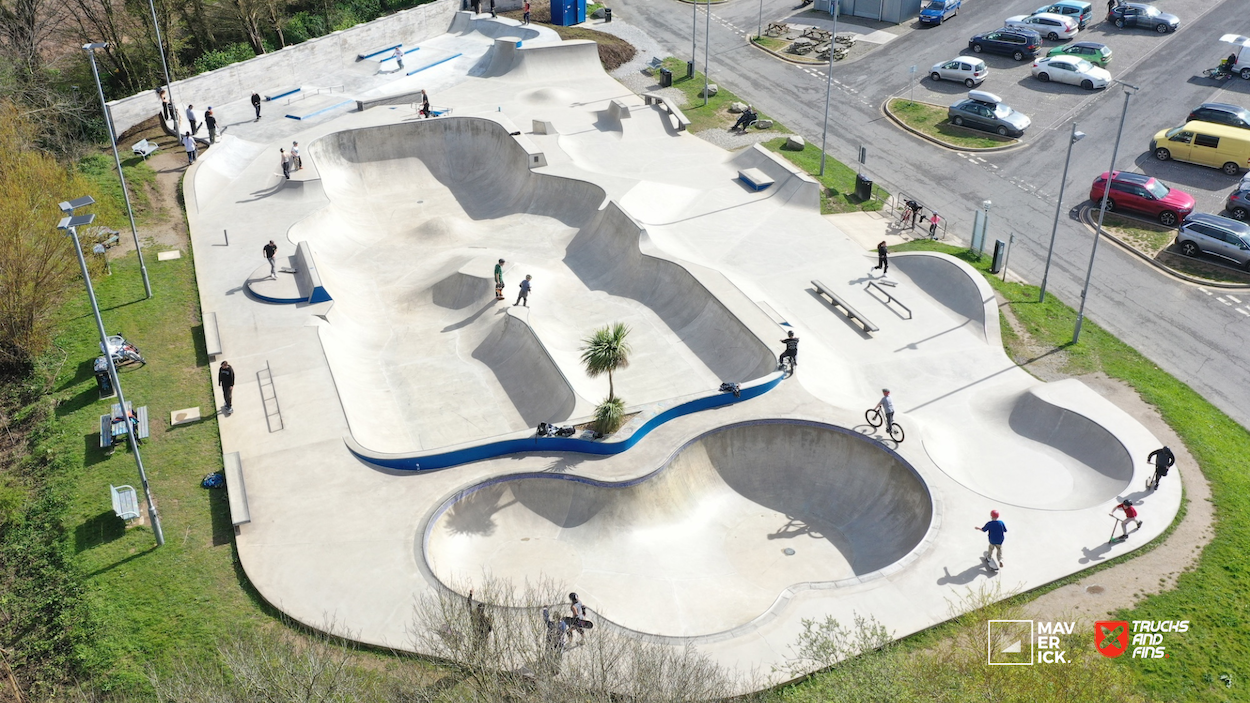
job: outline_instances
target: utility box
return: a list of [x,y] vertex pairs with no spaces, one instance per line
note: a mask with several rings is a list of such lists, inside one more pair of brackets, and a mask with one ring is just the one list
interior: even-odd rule
[[552,0],[550,7],[552,24],[560,26],[570,26],[586,22],[586,0]]
[[1000,239],[995,242],[991,269],[991,273],[997,274],[1002,271],[1007,250],[1007,243]]
[[862,201],[866,201],[872,198],[872,191],[873,181],[862,174],[857,174],[856,179],[855,190],[856,198]]

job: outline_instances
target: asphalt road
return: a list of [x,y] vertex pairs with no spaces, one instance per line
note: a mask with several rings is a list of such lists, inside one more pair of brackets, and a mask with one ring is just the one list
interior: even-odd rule
[[[924,72],[937,61],[968,52],[967,39],[977,32],[998,28],[1005,17],[1034,11],[1042,0],[1012,0],[1003,4],[968,0],[959,15],[942,27],[909,32],[849,64],[834,66],[828,152],[844,162],[853,163],[861,144],[869,146],[868,175],[893,192],[903,191],[942,213],[956,237],[969,239],[974,212],[984,200],[991,200],[990,238],[1016,236],[1009,267],[1027,279],[1040,283],[1056,206],[1068,132],[1074,119],[1088,136],[1075,146],[1048,289],[1075,307],[1088,266],[1094,237],[1075,217],[1075,208],[1087,200],[1091,180],[1109,167],[1124,100],[1120,88],[1090,93],[1068,87],[1042,85],[1028,75],[1031,63],[994,58],[985,90],[1010,92],[1013,106],[1034,118],[1023,148],[992,154],[954,153],[898,130],[879,110],[885,99],[909,91],[908,66],[917,65],[916,99],[951,103],[962,88],[950,82],[930,88]],[[1194,388],[1244,426],[1250,426],[1250,292],[1227,293],[1175,281],[1105,239],[1098,248],[1086,315]],[[1200,211],[1217,212],[1237,179],[1200,166],[1155,161],[1148,152],[1149,140],[1159,129],[1180,125],[1191,108],[1208,100],[1250,105],[1250,81],[1235,79],[1219,84],[1201,77],[1201,70],[1215,65],[1231,48],[1217,39],[1225,33],[1250,34],[1250,15],[1244,12],[1244,0],[1162,0],[1157,6],[1181,17],[1181,30],[1163,37],[1147,31],[1099,27],[1106,3],[1095,3],[1094,19],[1082,38],[1108,43],[1116,53],[1109,69],[1115,78],[1141,88],[1130,103],[1116,168],[1147,173],[1194,194]],[[806,137],[820,141],[826,86],[825,71],[792,65],[746,44],[755,31],[760,5],[749,0],[732,0],[712,8],[709,76]],[[678,58],[690,57],[692,6],[671,0],[622,0],[615,8],[618,17],[643,29]],[[792,2],[764,0],[764,23],[795,13]],[[864,32],[884,25],[849,19],[843,28]],[[704,17],[699,9],[698,68],[703,69]]]

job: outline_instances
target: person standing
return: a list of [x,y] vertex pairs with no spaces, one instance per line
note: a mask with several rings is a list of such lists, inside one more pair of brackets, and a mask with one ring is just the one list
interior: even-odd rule
[[398,70],[402,71],[404,68],[404,61],[403,63],[404,53],[401,47],[396,47],[392,56],[396,61],[398,65]]
[[931,239],[937,239],[937,229],[942,219],[936,211],[929,218],[930,225],[929,228],[929,234]]
[[218,384],[222,390],[225,403],[224,411],[227,416],[233,413],[232,402],[232,393],[235,380],[235,373],[233,369],[227,361],[223,361],[219,369],[218,378]]
[[250,99],[252,105],[255,111],[255,120],[258,121],[261,117],[261,96],[254,91]]
[[1117,4],[1117,0],[1108,0],[1107,5],[1108,19],[1111,19],[1112,14]]
[[888,273],[888,249],[885,241],[881,241],[877,246],[878,264],[874,269],[883,269],[883,275]]
[[285,150],[280,148],[280,155],[282,171],[286,180],[290,180],[290,176],[291,162]]
[[431,110],[428,95],[425,90],[422,90],[422,112],[423,118],[429,118],[431,115]]
[[888,433],[890,427],[894,424],[893,419],[895,412],[894,404],[890,394],[890,389],[882,389],[883,396],[874,409],[883,411],[886,419],[885,426]]
[[1175,463],[1175,457],[1172,451],[1167,445],[1155,450],[1148,455],[1147,460],[1148,464],[1153,461],[1155,466],[1155,472],[1149,487],[1152,491],[1157,489],[1161,478],[1167,476],[1169,470]]
[[531,283],[532,275],[526,275],[525,279],[520,284],[520,291],[516,302],[513,306],[522,305],[528,308],[528,296],[532,287]]
[[495,0],[490,0],[489,5],[492,18],[497,17],[495,5]]
[[[580,642],[584,642],[585,638],[585,630],[594,626],[586,617],[586,610],[577,593],[569,593],[571,614],[565,621],[571,631],[580,635]],[[573,634],[569,633],[568,638],[571,640]]]
[[206,111],[204,117],[204,122],[209,134],[210,145],[215,144],[217,122],[211,106]]
[[193,109],[193,105],[188,104],[185,114],[190,128],[191,134],[195,135],[198,131],[199,125],[196,119]]
[[268,244],[263,247],[263,253],[270,267],[270,279],[276,279],[276,255],[277,247],[274,241],[270,240]]
[[157,90],[162,104],[162,118],[172,120],[174,117],[174,110],[170,101],[166,87],[162,87]]
[[496,300],[504,300],[503,290],[505,286],[503,278],[503,266],[505,262],[504,258],[500,258],[494,268],[494,279]]
[[1125,499],[1112,510],[1112,515],[1114,518],[1117,510],[1123,512],[1123,518],[1117,518],[1123,531],[1120,540],[1126,540],[1128,535],[1127,530],[1127,525],[1129,521],[1135,522],[1135,531],[1141,528],[1142,522],[1138,517],[1138,513],[1134,507],[1131,500]]
[[188,160],[188,165],[194,163],[197,157],[197,146],[195,141],[190,132],[186,132],[181,140],[186,152]]
[[302,170],[302,160],[300,154],[298,142],[293,140],[292,145],[290,158],[291,166],[291,170]]
[[1002,547],[1007,529],[1004,522],[999,519],[999,512],[996,510],[991,510],[990,517],[992,519],[980,527],[973,528],[983,532],[988,533],[989,547],[987,554],[987,558],[993,558],[997,553],[997,562],[1001,568],[1003,562]]
[[542,615],[546,629],[542,662],[547,675],[554,676],[559,674],[569,625],[562,619],[551,619],[548,607],[544,606],[542,610]]
[[493,625],[490,618],[486,613],[484,603],[474,603],[473,596],[473,589],[468,592],[467,601],[472,639],[472,647],[474,652],[482,652],[488,642],[489,636],[493,629]]
[[525,1],[523,7],[523,20],[522,24],[526,25],[530,24],[530,2],[527,0]]

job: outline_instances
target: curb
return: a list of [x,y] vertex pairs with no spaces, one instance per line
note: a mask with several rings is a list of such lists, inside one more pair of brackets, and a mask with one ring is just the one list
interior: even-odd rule
[[[897,126],[910,133],[922,139],[952,151],[975,153],[985,153],[1002,152],[1027,146],[1029,145],[1018,139],[1013,143],[995,147],[963,147],[949,143],[915,129],[891,112],[888,106],[890,101],[898,98],[891,95],[882,104],[879,110]],[[933,104],[920,101],[913,101],[923,104],[941,107]]]
[[[1233,290],[1239,290],[1250,291],[1250,284],[1244,283],[1232,283],[1216,281],[1200,278],[1183,273],[1157,261],[1115,235],[1107,231],[1104,226],[1103,235],[1123,249],[1136,256],[1164,274],[1185,282],[1206,287]],[[1079,219],[1093,233],[1097,231],[1097,225],[1091,221],[1091,215],[1095,209],[1090,204],[1080,205]],[[1146,223],[1157,224],[1151,221],[1117,212],[1117,216],[1126,217]]]
[[[799,66],[822,67],[831,67],[833,62],[810,62],[800,61],[790,58],[783,54],[766,47],[754,41],[753,37],[748,34],[746,39],[747,43],[756,48],[764,51],[788,63]],[[684,2],[685,0],[677,0]]]

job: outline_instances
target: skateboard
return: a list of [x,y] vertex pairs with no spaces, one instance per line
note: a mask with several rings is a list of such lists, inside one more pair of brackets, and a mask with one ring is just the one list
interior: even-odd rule
[[991,571],[996,572],[1001,568],[995,559],[987,552],[983,555],[982,559],[985,564]]

